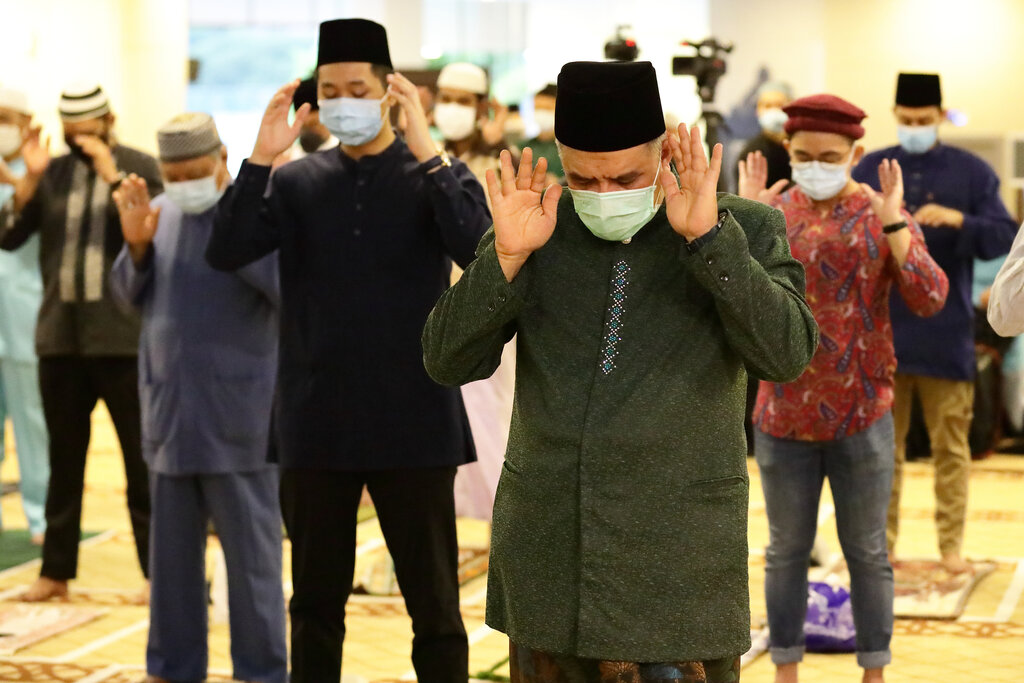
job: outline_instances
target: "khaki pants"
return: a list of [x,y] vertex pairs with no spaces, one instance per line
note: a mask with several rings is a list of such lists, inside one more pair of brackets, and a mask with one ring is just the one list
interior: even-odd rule
[[887,539],[890,552],[894,549],[898,533],[902,474],[914,392],[919,396],[930,441],[935,471],[936,520],[940,551],[943,555],[960,553],[963,540],[971,457],[969,445],[969,430],[973,414],[974,383],[965,381],[958,381],[915,375],[897,374],[895,378],[895,393],[893,411],[896,443],[893,488],[888,512]]

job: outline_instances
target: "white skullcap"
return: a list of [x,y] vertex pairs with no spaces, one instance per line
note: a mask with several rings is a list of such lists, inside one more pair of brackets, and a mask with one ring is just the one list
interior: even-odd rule
[[66,122],[74,122],[98,118],[110,112],[109,101],[106,94],[98,84],[90,83],[86,84],[77,84],[69,86],[62,92],[59,107],[59,112],[62,120]]
[[486,95],[488,91],[487,74],[482,68],[470,63],[454,63],[446,65],[441,71],[437,81],[437,88],[449,88],[467,91],[479,95]]
[[0,107],[12,110],[27,115],[31,115],[26,94],[22,91],[6,87],[0,87]]

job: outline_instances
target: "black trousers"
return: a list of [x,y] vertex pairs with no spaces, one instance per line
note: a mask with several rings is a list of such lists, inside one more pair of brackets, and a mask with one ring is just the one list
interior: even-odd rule
[[150,504],[148,472],[142,457],[141,440],[141,424],[136,357],[106,357],[57,356],[39,358],[40,389],[50,442],[49,453],[51,472],[46,503],[46,529],[41,575],[55,580],[68,580],[76,577],[86,459],[91,433],[91,414],[99,399],[104,401],[112,418],[121,446],[127,482],[127,502],[139,560],[144,574],[148,577],[148,559]]
[[352,588],[355,559],[357,512],[364,484],[370,492],[413,627],[412,660],[419,681],[426,683],[466,682],[468,678],[468,641],[460,613],[453,484],[456,467],[366,472],[353,472],[283,468],[281,476],[281,499],[283,516],[292,545],[293,596],[290,603],[292,683],[320,683],[340,680],[345,606]]

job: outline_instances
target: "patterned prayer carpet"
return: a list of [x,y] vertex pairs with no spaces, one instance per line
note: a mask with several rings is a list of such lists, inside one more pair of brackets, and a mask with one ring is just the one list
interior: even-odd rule
[[994,562],[973,562],[974,571],[957,574],[952,574],[945,570],[940,561],[924,559],[899,560],[894,566],[895,594],[894,611],[897,618],[956,619],[962,614],[971,594],[981,581],[997,568]]

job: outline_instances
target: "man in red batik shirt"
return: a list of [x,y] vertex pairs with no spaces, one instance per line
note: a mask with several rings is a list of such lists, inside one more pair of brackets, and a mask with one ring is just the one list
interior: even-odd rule
[[806,299],[820,328],[820,345],[809,367],[794,383],[761,383],[754,415],[755,446],[770,527],[770,541],[766,557],[766,598],[776,683],[795,683],[804,648],[803,625],[807,601],[807,567],[813,542],[822,483],[827,475],[835,503],[837,528],[851,576],[858,663],[864,670],[864,682],[879,683],[891,658],[890,643],[893,624],[893,573],[887,556],[886,515],[893,477],[894,439],[891,411],[896,363],[889,314],[889,289],[897,286],[909,309],[921,316],[933,315],[943,308],[948,288],[947,278],[928,253],[920,228],[902,207],[903,185],[899,163],[884,161],[879,167],[881,194],[852,180],[849,174],[865,152],[856,142],[863,136],[863,110],[833,95],[817,95],[796,100],[784,108],[789,117],[785,128],[795,187],[780,195],[782,180],[767,190],[765,160],[756,153],[740,164],[740,195],[768,203],[785,213],[791,254],[805,265],[807,284]]

